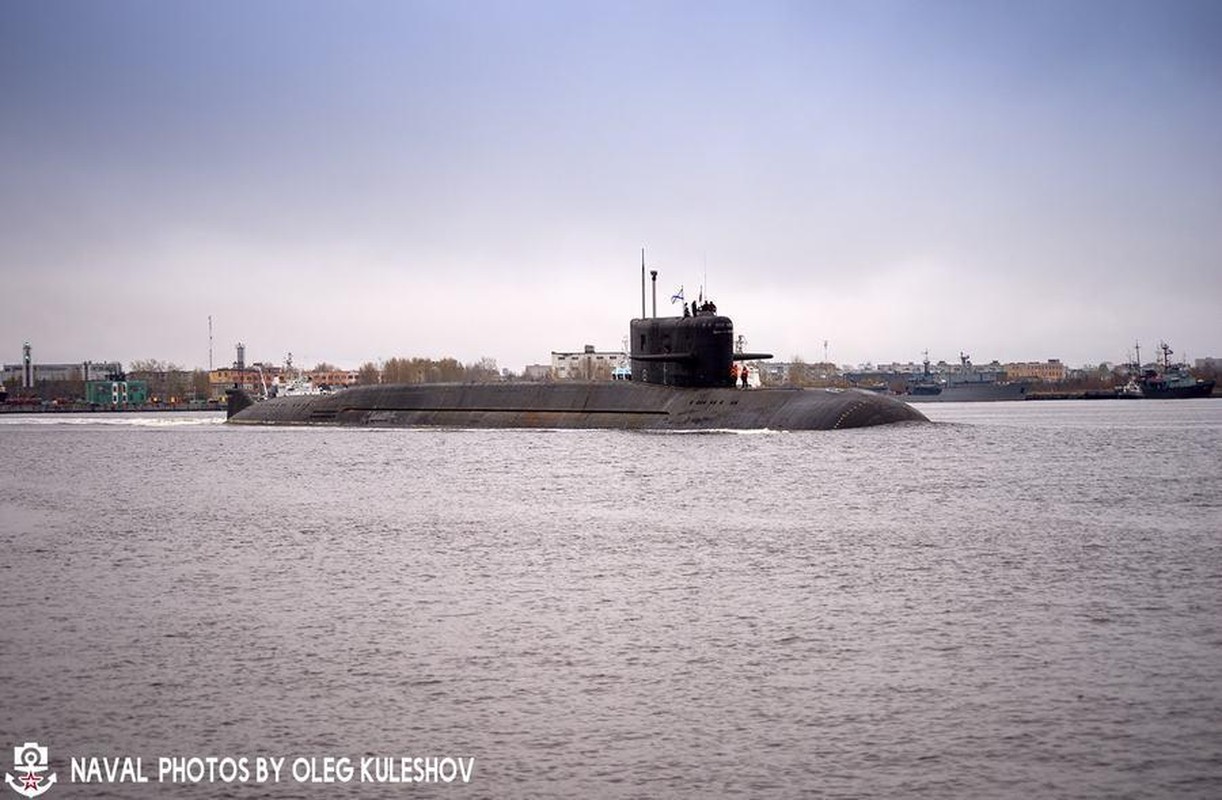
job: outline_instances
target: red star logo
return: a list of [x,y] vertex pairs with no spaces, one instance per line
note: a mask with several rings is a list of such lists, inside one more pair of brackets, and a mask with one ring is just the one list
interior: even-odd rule
[[42,776],[38,775],[32,771],[30,771],[24,776],[23,789],[37,789],[39,783],[43,780]]

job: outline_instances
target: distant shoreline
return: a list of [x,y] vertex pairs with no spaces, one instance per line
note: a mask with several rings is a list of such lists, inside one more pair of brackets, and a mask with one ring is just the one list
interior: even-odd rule
[[[1084,391],[1064,392],[1049,392],[1029,393],[1025,399],[1034,401],[1045,400],[1137,400],[1160,399],[1186,399],[1184,398],[1152,398],[1134,397],[1103,390],[1088,390]],[[1216,388],[1207,398],[1194,398],[1197,399],[1205,399],[1222,397]]]
[[[218,401],[200,405],[179,405],[109,406],[78,404],[68,405],[0,404],[0,415],[16,414],[145,413],[226,412],[226,403]],[[1130,397],[1103,390],[1080,390],[1065,392],[1050,391],[1027,394],[1021,401],[1080,400],[1142,400],[1148,398]],[[1216,389],[1210,398],[1218,398],[1222,396]],[[905,395],[897,395],[897,399],[904,400]],[[992,401],[969,401],[974,402],[996,402]]]
[[70,413],[171,413],[194,412],[223,412],[227,409],[224,403],[209,403],[204,405],[190,406],[177,405],[173,406],[126,406],[122,407],[78,405],[46,406],[40,405],[0,404],[0,414],[47,414]]

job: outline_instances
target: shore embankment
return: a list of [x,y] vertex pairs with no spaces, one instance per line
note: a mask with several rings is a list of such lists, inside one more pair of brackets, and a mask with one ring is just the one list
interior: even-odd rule
[[[1109,390],[1087,390],[1083,391],[1073,391],[1059,392],[1055,391],[1033,392],[1027,393],[1026,400],[1140,400],[1146,398],[1122,394]],[[1222,397],[1222,393],[1216,387],[1209,396],[1215,398]]]
[[37,403],[8,403],[0,404],[0,414],[91,413],[162,413],[216,411],[225,411],[225,404],[221,402],[206,402],[208,403],[166,405],[158,404],[115,406],[106,405]]

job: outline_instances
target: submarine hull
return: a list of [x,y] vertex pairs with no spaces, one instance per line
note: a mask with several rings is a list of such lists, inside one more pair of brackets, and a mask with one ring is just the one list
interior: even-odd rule
[[744,390],[719,387],[683,388],[625,381],[608,382],[469,384],[413,384],[352,387],[329,395],[286,396],[244,406],[232,394],[230,423],[260,425],[324,425],[388,427],[539,428],[674,430],[756,429],[791,430],[824,430],[862,427],[908,421],[926,421],[926,416],[899,400],[864,391],[775,388]]

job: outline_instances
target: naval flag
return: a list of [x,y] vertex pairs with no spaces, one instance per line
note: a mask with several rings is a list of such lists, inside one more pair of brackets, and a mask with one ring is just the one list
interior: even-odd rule
[[684,290],[682,286],[680,286],[677,292],[671,296],[671,303],[678,302],[684,302]]

